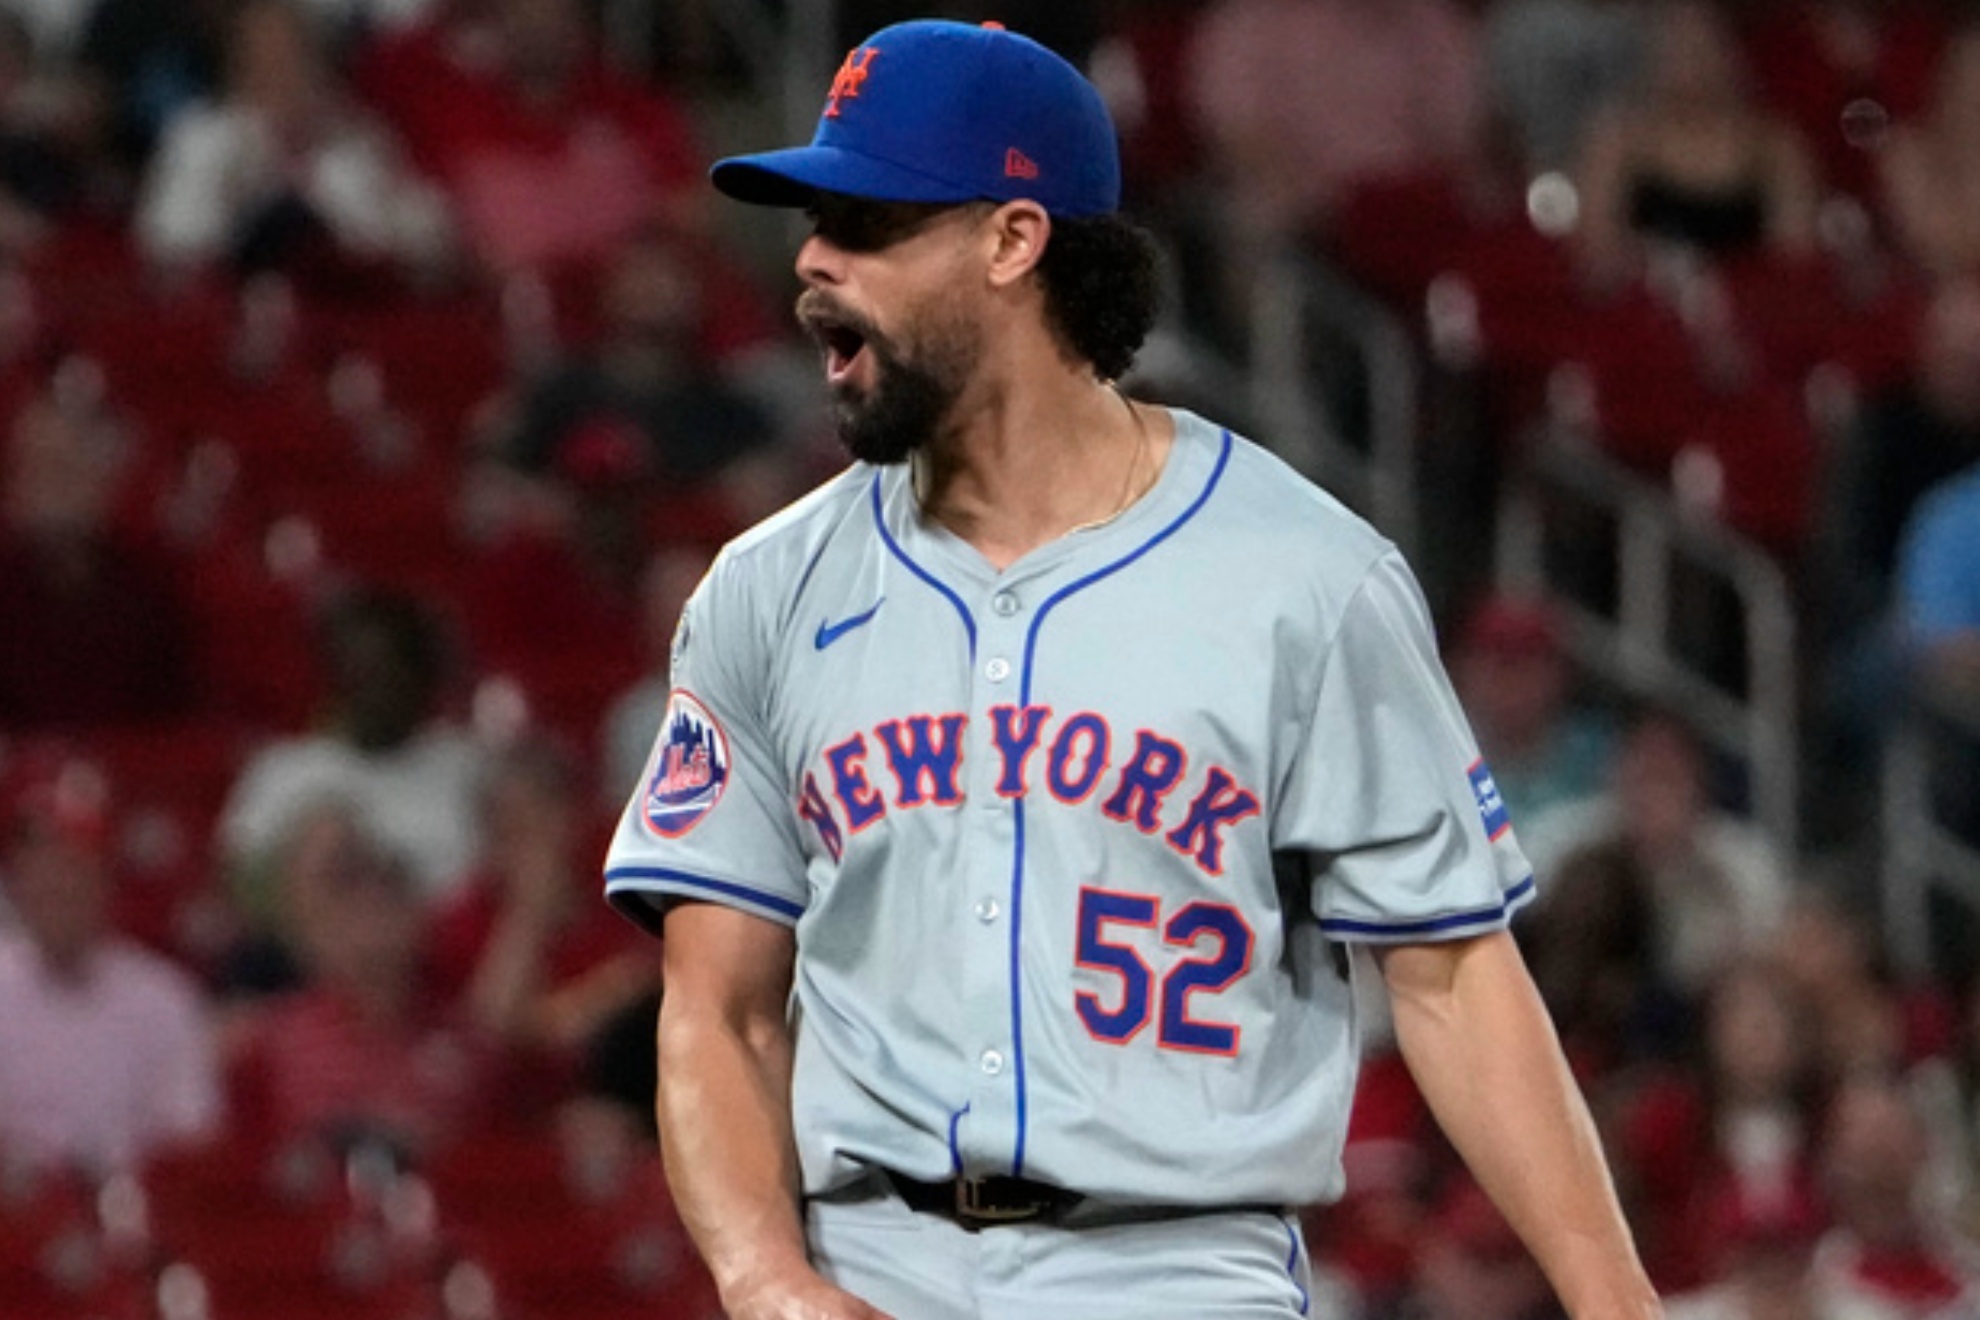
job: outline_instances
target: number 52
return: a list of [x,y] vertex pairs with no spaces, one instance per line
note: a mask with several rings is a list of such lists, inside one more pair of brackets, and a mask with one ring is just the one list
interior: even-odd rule
[[[1229,905],[1202,900],[1188,902],[1162,923],[1156,897],[1085,886],[1079,894],[1076,965],[1117,976],[1121,984],[1117,1005],[1110,1010],[1095,991],[1081,990],[1075,993],[1075,1010],[1095,1039],[1125,1046],[1154,1018],[1158,990],[1160,1003],[1157,1043],[1162,1048],[1222,1055],[1236,1054],[1241,1032],[1239,1025],[1198,1019],[1190,1014],[1190,997],[1199,991],[1214,995],[1228,988],[1249,969],[1254,934],[1237,910]],[[1154,929],[1160,924],[1164,945],[1193,951],[1158,978],[1136,945],[1122,938],[1109,939],[1112,927]],[[1193,952],[1205,942],[1211,946],[1207,953]]]

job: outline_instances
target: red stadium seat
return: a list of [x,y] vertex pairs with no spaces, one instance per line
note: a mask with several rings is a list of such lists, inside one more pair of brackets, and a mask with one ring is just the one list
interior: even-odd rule
[[189,1312],[219,1320],[428,1320],[440,1312],[430,1270],[430,1216],[399,1213],[397,1191],[404,1186],[388,1160],[344,1160],[326,1147],[303,1143],[270,1148],[250,1141],[226,1141],[156,1159],[143,1174],[161,1295],[176,1289]]
[[213,828],[246,752],[243,731],[226,721],[193,720],[167,726],[101,729],[84,741],[82,752],[105,771],[114,808],[117,885],[113,918],[121,931],[175,957],[203,966],[218,951],[209,900],[213,898]]
[[407,296],[386,299],[365,306],[334,309],[325,316],[324,334],[333,355],[357,354],[376,362],[383,371],[385,400],[410,415],[430,438],[429,444],[444,453],[454,450],[467,417],[504,382],[507,368],[501,319],[493,297],[477,294],[447,298]]
[[145,1320],[146,1283],[139,1259],[105,1229],[97,1209],[99,1189],[83,1177],[67,1171],[9,1170],[0,1173],[0,1316],[37,1320]]
[[211,706],[220,715],[257,728],[292,730],[304,726],[311,714],[319,688],[310,630],[310,611],[321,573],[321,536],[306,522],[291,520],[270,526],[259,537],[227,537],[206,548],[196,563],[188,591],[198,631],[201,673],[205,676]]
[[457,1262],[454,1285],[488,1292],[496,1320],[617,1320],[664,1315],[689,1320],[719,1317],[713,1286],[677,1217],[654,1158],[649,1155],[632,1164],[572,1159],[557,1140],[525,1133],[495,1132],[468,1138],[443,1154],[430,1169],[440,1230]]
[[450,595],[457,591],[467,553],[456,534],[456,485],[452,471],[430,465],[401,472],[327,484],[308,494],[306,508],[298,509],[320,532],[325,563],[334,571],[372,582],[404,589]]

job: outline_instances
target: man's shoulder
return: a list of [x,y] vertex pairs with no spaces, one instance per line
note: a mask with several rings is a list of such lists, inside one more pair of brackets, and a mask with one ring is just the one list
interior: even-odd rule
[[[1211,529],[1238,553],[1267,556],[1285,571],[1336,581],[1358,581],[1374,563],[1395,550],[1393,543],[1343,502],[1260,443],[1226,430],[1231,439],[1221,479],[1223,498],[1210,502]],[[1180,425],[1192,425],[1187,415]]]
[[785,613],[826,546],[845,531],[871,519],[868,502],[876,470],[859,462],[734,538],[719,552],[698,595],[719,597],[717,608],[723,615],[772,619]]
[[803,496],[735,537],[723,549],[716,564],[725,571],[772,575],[791,560],[806,560],[822,540],[850,519],[862,516],[875,469],[869,465],[857,462]]

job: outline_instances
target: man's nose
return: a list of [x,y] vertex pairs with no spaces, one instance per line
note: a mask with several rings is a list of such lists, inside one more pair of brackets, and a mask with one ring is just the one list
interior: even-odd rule
[[807,237],[796,254],[795,267],[797,275],[808,286],[830,285],[841,282],[843,274],[844,251],[825,238],[815,233]]

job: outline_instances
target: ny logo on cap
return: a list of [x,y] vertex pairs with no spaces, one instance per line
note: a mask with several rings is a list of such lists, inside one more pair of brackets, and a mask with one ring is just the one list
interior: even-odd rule
[[839,118],[841,99],[856,99],[867,76],[872,59],[878,52],[874,47],[861,47],[848,54],[834,77],[823,118]]

